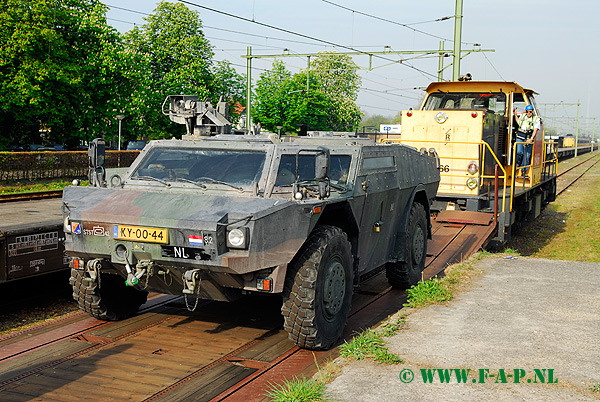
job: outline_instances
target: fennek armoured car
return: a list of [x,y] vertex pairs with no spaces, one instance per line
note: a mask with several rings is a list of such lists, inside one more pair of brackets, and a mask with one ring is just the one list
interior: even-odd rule
[[[152,140],[125,173],[111,175],[103,170],[103,140],[95,140],[90,148],[90,175],[92,187],[70,186],[64,190],[63,201],[67,252],[71,259],[71,283],[80,308],[99,319],[118,320],[134,314],[145,301],[148,291],[184,296],[188,309],[195,310],[199,299],[231,301],[251,292],[281,295],[284,326],[292,340],[302,347],[313,349],[328,349],[336,343],[347,321],[354,286],[359,285],[361,276],[384,265],[390,284],[395,287],[407,287],[420,281],[426,255],[427,238],[431,236],[429,208],[439,183],[438,161],[426,151],[398,144],[382,144],[347,133],[312,133],[308,136],[248,135],[219,134],[212,136],[197,135],[188,114],[188,134],[185,140]],[[168,114],[174,115],[178,99],[171,99]]]

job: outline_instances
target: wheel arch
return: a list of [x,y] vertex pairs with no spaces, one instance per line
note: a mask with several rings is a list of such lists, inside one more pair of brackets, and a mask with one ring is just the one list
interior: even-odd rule
[[396,234],[394,239],[394,243],[392,247],[392,254],[389,259],[391,261],[406,261],[405,249],[406,251],[405,239],[408,228],[411,207],[415,202],[421,204],[425,210],[427,222],[427,238],[432,239],[432,228],[430,214],[430,206],[425,185],[419,184],[413,190],[402,210],[396,223]]
[[408,223],[410,208],[415,201],[422,204],[425,210],[427,219],[427,235],[428,239],[432,239],[432,228],[430,214],[430,205],[425,186],[420,183],[413,191],[403,213],[403,223],[402,228],[405,233]]
[[354,277],[358,278],[358,261],[356,257],[358,254],[358,250],[359,228],[358,223],[350,205],[346,200],[338,203],[327,204],[324,209],[315,225],[311,229],[311,233],[317,225],[327,225],[339,227],[341,229],[345,232],[350,243],[353,260]]

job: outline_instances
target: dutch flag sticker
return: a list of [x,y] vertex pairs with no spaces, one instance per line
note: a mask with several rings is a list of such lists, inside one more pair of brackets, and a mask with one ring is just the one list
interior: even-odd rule
[[189,244],[192,245],[199,246],[203,246],[204,244],[202,235],[189,235],[188,238]]

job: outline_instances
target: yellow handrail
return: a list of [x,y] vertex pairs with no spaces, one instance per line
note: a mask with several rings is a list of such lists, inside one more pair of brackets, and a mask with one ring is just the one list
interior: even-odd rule
[[[380,139],[380,143],[417,143],[446,144],[450,143],[455,144],[468,144],[477,145],[481,148],[484,147],[488,149],[499,167],[504,174],[498,177],[504,180],[504,184],[502,194],[502,212],[505,213],[506,197],[506,188],[507,174],[505,169],[487,142],[483,141],[454,141],[414,140],[392,139]],[[480,170],[479,181],[481,187],[483,180],[481,179],[492,179],[496,176],[484,175]],[[464,177],[463,175],[447,174],[440,172],[440,176],[449,177]],[[480,148],[480,155],[482,155],[482,160],[481,165],[485,167],[485,153]],[[513,188],[511,188],[510,205],[510,210],[512,210],[512,198]],[[453,157],[449,159],[467,159],[472,160],[472,158]]]

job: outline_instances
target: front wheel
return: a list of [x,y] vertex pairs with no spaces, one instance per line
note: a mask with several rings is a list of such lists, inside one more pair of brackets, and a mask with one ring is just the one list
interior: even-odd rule
[[109,321],[115,321],[127,318],[135,314],[139,309],[142,304],[146,302],[148,292],[144,291],[140,291],[132,287],[127,287],[124,280],[118,275],[99,273],[99,277],[95,279],[90,277],[86,271],[72,269],[71,274],[70,283],[73,288],[73,299],[78,302],[79,308],[94,317],[98,319]]
[[339,228],[331,226],[319,226],[312,233],[290,264],[283,296],[282,314],[284,318],[284,327],[292,341],[301,347],[309,349],[330,349],[341,335],[346,324],[351,305],[353,286],[353,273],[351,247],[344,232]]
[[427,249],[427,219],[425,209],[422,204],[416,202],[412,204],[407,229],[405,243],[405,261],[401,262],[390,262],[386,264],[386,274],[389,284],[395,288],[405,289],[417,284],[421,279],[425,264]]

